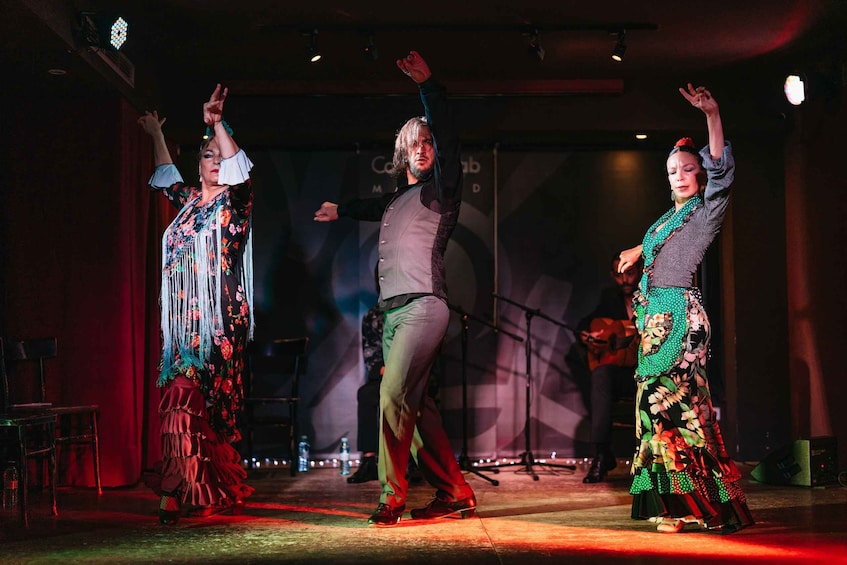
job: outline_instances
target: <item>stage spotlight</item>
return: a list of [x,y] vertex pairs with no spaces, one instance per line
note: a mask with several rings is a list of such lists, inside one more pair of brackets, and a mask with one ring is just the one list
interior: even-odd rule
[[540,61],[543,61],[545,57],[545,50],[541,44],[539,34],[537,29],[533,29],[530,35],[530,41],[528,47],[528,52],[532,57],[536,58]]
[[107,15],[90,12],[80,12],[79,17],[78,38],[82,44],[90,47],[118,51],[126,42],[128,38],[128,22],[120,16],[111,17]]
[[128,30],[128,24],[122,17],[118,17],[112,24],[110,28],[110,45],[117,50],[119,50],[127,40]]
[[804,102],[806,98],[806,82],[802,76],[798,74],[792,74],[787,76],[784,82],[784,91],[787,101],[793,105],[798,106]]
[[314,63],[318,62],[321,58],[321,54],[318,48],[317,37],[318,32],[316,28],[309,35],[309,44],[307,49],[310,62]]
[[365,46],[363,48],[363,54],[366,59],[372,61],[376,61],[378,58],[378,50],[375,44],[374,35],[372,34],[368,34]]
[[617,41],[615,46],[613,49],[611,57],[614,61],[618,62],[622,62],[626,51],[627,47],[625,43],[625,30],[621,30],[621,31],[617,33]]

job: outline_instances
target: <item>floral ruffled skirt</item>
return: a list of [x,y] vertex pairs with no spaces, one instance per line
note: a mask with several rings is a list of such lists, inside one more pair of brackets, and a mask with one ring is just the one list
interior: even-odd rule
[[[738,484],[740,473],[726,451],[711,400],[705,369],[711,326],[696,292],[684,291],[685,303],[679,315],[659,313],[657,323],[666,323],[669,316],[674,318],[674,324],[684,323],[685,332],[682,336],[681,354],[670,370],[654,376],[637,375],[636,420],[636,436],[639,441],[632,465],[633,482],[630,491],[633,496],[632,518],[637,519],[693,517],[710,529],[720,529],[727,534],[755,523],[746,505],[746,497]],[[656,349],[657,331],[642,333],[642,356]],[[644,326],[649,329],[654,322],[649,315],[644,321]]]

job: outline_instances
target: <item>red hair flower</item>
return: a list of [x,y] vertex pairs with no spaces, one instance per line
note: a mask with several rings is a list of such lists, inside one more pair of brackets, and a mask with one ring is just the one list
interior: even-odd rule
[[688,137],[684,137],[680,139],[675,143],[674,147],[686,147],[695,148],[694,142],[693,142],[692,138]]

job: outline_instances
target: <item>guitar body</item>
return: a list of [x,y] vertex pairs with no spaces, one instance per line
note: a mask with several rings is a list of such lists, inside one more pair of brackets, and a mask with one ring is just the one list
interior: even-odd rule
[[617,320],[609,318],[595,318],[590,323],[589,329],[591,333],[599,332],[599,336],[592,339],[592,345],[588,349],[588,363],[591,371],[602,365],[611,364],[624,367],[637,365],[637,354],[640,341],[634,323],[627,320]]

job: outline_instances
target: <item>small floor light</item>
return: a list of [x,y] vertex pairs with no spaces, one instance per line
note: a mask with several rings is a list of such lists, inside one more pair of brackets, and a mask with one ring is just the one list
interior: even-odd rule
[[627,47],[625,43],[625,30],[621,30],[617,35],[617,40],[616,44],[613,49],[611,57],[614,61],[618,62],[622,62],[626,51]]

